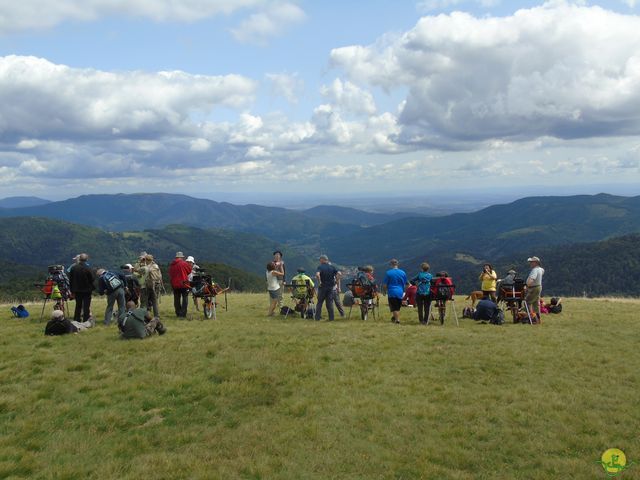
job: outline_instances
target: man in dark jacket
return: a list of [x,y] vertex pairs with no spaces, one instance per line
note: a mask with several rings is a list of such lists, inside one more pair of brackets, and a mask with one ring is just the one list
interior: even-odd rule
[[192,268],[190,264],[185,261],[183,252],[178,251],[176,254],[175,258],[171,263],[169,267],[169,272],[170,280],[174,295],[174,308],[177,317],[186,317],[187,313],[188,299],[189,292],[188,283],[188,276],[191,272]]
[[481,300],[477,303],[476,309],[473,315],[473,319],[477,321],[482,321],[489,322],[493,323],[497,317],[499,309],[496,303],[492,301],[488,295]]
[[69,273],[70,289],[74,296],[76,302],[74,316],[74,321],[88,321],[90,314],[92,292],[95,288],[95,276],[87,264],[89,256],[85,253],[78,255],[78,263],[72,266]]

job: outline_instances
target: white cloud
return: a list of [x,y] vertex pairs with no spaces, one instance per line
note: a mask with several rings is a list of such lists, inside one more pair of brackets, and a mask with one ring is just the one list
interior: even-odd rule
[[418,11],[426,13],[436,10],[440,10],[447,9],[451,7],[456,7],[464,3],[476,3],[483,7],[488,8],[501,4],[500,0],[423,0],[418,2],[416,7]]
[[334,104],[340,107],[342,110],[356,114],[373,115],[376,111],[376,107],[375,102],[371,93],[360,88],[354,84],[348,81],[343,82],[339,79],[335,79],[333,83],[329,86],[323,86],[321,89],[321,94]]
[[149,18],[156,21],[182,21],[190,22],[221,14],[229,14],[240,9],[261,6],[265,0],[152,0],[58,0],[54,1],[46,0],[0,0],[0,34],[16,31],[51,27],[68,20],[75,21],[91,21],[104,16],[119,15]]
[[273,94],[284,97],[289,102],[293,104],[297,104],[299,94],[304,90],[304,81],[296,74],[278,73],[280,74],[267,73],[266,78],[271,82]]
[[276,3],[268,6],[261,12],[252,14],[237,27],[230,31],[239,42],[264,46],[270,38],[281,35],[285,29],[291,26],[302,23],[306,18],[304,11],[298,6],[292,3]]
[[[144,138],[193,129],[190,115],[194,112],[208,113],[217,106],[240,107],[251,103],[257,84],[250,79],[237,75],[215,76],[191,75],[180,71],[155,73],[135,72],[113,73],[89,69],[76,69],[32,57],[0,56],[0,135],[6,138],[28,139],[87,138],[101,139],[107,137]],[[19,147],[24,148],[32,144],[23,143]]]
[[471,148],[488,139],[505,139],[520,141],[549,136],[567,139],[640,134],[640,17],[617,14],[598,7],[587,7],[556,1],[540,7],[517,11],[512,16],[479,18],[461,12],[422,18],[413,29],[387,43],[383,42],[370,46],[352,46],[335,49],[331,52],[332,63],[344,69],[352,80],[389,89],[404,89],[408,92],[399,121],[401,127],[400,142],[416,146],[446,149]]

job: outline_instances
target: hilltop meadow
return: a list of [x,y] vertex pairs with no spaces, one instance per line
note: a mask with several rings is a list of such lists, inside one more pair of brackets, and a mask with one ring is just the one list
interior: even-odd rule
[[[33,316],[25,320],[12,319],[7,304],[0,309],[4,332],[0,354],[0,478],[61,479],[96,478],[283,479],[370,478],[507,479],[606,478],[597,462],[605,449],[620,447],[631,461],[639,459],[637,387],[640,381],[637,317],[640,300],[592,299],[565,299],[563,314],[543,316],[543,325],[482,325],[466,319],[457,327],[451,317],[442,325],[421,326],[413,309],[402,310],[402,325],[390,324],[385,304],[377,320],[339,319],[332,323],[280,317],[266,318],[267,294],[229,294],[229,311],[220,310],[217,320],[204,320],[196,311],[188,321],[174,318],[171,297],[164,297],[160,308],[168,333],[142,341],[119,341],[116,326],[101,326],[74,336],[44,337],[39,303],[27,305]],[[640,465],[623,472],[622,478],[640,478]],[[92,310],[101,318],[105,300],[95,298]],[[459,312],[465,301],[459,296],[456,303]]]

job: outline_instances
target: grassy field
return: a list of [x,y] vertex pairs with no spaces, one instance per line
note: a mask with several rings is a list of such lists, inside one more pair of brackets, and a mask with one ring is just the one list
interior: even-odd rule
[[[0,309],[2,326],[0,374],[0,478],[111,479],[332,479],[607,479],[598,461],[604,449],[620,447],[635,464],[617,478],[640,478],[640,409],[638,402],[640,379],[639,301],[566,299],[562,315],[545,316],[543,326],[480,325],[468,320],[424,327],[418,324],[415,311],[402,310],[403,325],[390,324],[387,310],[379,321],[339,320],[334,323],[266,317],[267,295],[236,294],[229,297],[230,311],[220,313],[217,321],[177,320],[171,311],[172,299],[165,297],[160,307],[169,333],[142,341],[119,341],[116,326],[101,327],[76,335],[44,338],[38,305],[28,305],[32,319],[12,319],[7,305]],[[94,301],[94,312],[102,313],[105,300]]]

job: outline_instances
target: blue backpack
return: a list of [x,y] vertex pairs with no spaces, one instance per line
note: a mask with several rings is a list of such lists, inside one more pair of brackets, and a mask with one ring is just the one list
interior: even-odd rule
[[19,305],[17,306],[11,307],[11,310],[15,318],[24,318],[29,317],[29,313],[23,305]]

